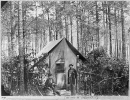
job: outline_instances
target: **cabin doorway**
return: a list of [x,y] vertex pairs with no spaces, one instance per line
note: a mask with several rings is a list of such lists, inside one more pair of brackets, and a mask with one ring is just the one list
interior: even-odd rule
[[61,63],[56,63],[56,78],[57,88],[60,89],[65,89],[66,85],[65,86],[66,82],[66,78],[65,74],[64,63],[62,62],[63,63],[59,62]]

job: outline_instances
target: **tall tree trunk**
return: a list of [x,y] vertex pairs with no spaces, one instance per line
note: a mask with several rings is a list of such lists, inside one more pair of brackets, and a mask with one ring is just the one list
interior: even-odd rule
[[110,47],[110,56],[112,56],[112,40],[111,37],[112,39],[111,32],[111,22],[110,9],[110,3],[108,3],[108,14],[109,26],[109,35]]
[[40,40],[40,50],[42,49],[43,39],[43,35],[44,37],[43,33],[43,29],[40,30],[42,30]]
[[[83,25],[82,21],[83,23],[82,19],[83,9],[81,9],[81,13],[82,12],[80,16],[80,42],[81,48],[80,46],[81,50],[80,48],[82,55],[83,53]],[[80,4],[78,5],[81,5],[81,1],[79,2]]]
[[122,57],[125,62],[126,60],[126,46],[125,41],[126,43],[125,39],[125,35],[124,22],[124,15],[123,2],[121,2],[121,18],[122,32]]
[[[91,38],[90,33],[90,27],[86,28],[88,29],[87,36],[88,34],[88,38],[86,47],[86,51],[87,53],[90,49],[89,50],[90,46],[88,45],[92,42],[90,42],[91,40],[90,36]],[[87,22],[88,26],[90,24],[89,21],[90,20],[89,13],[89,9],[88,12],[88,24]]]
[[8,56],[10,60],[11,54],[11,39],[10,32],[7,33],[8,39]]
[[84,49],[85,53],[85,57],[87,53],[87,50],[88,40],[85,44],[85,51]]
[[63,28],[62,16],[58,17],[60,18],[60,26],[62,26],[60,29],[59,34],[60,34],[60,38],[64,37],[63,36]]
[[116,8],[114,9],[115,19],[115,30],[116,34],[115,38],[116,36],[115,41],[115,55],[118,60],[118,44],[117,31],[117,19],[116,12]]
[[[43,34],[43,38],[44,36],[42,43],[42,49],[44,45],[46,41],[47,40],[45,36],[46,36],[45,29],[42,31],[44,31]],[[45,16],[44,11],[44,6],[42,1],[42,6],[43,18],[44,19],[45,17],[44,14]],[[44,41],[44,44],[43,43]]]
[[72,30],[72,23],[73,25],[72,20],[72,16],[70,16],[70,20],[71,30],[71,43],[73,46],[73,41]]
[[[23,48],[24,52],[23,50],[23,55],[24,55],[28,54],[27,53],[27,38],[26,40],[27,36],[26,31],[25,32],[26,26],[26,18],[27,8],[26,10],[27,5],[25,3],[25,10],[26,11],[22,10],[22,14],[23,18],[22,17],[23,21]],[[25,65],[24,69],[24,84],[25,88],[24,86],[26,93],[28,92],[28,88],[27,81],[28,81],[27,78],[28,80],[27,76],[28,78],[27,69]],[[25,59],[25,55],[24,57],[24,62],[26,58]],[[25,64],[25,62],[23,63]]]
[[57,10],[57,6],[55,4],[55,10],[56,14],[55,17],[56,15],[55,19],[56,21],[55,30],[56,28],[55,33],[56,33],[55,38],[57,41],[58,37],[58,30],[57,29],[58,25],[57,22],[58,24],[57,12],[58,14]]
[[118,47],[119,43],[117,38],[117,49],[116,47],[117,51],[117,60],[119,57],[119,45]]
[[94,51],[94,42],[93,35],[91,38],[92,42],[92,46],[91,46]]
[[[65,17],[65,29],[66,39],[69,40],[68,35],[68,25],[67,18],[67,14],[63,17]],[[64,10],[66,10],[66,1],[64,1]]]
[[36,10],[36,27],[35,40],[35,54],[38,53],[38,30],[37,23],[38,25],[37,18],[37,2],[35,2]]
[[[106,6],[105,10],[106,12],[105,21],[106,19],[106,28],[105,26],[106,33],[105,38],[106,36],[105,41],[105,47],[107,54],[108,52],[108,15],[107,17],[108,13],[108,8],[107,10],[108,6]],[[105,1],[104,3],[107,5],[107,2]]]
[[105,16],[104,12],[105,8],[104,7],[104,1],[102,2],[103,14],[103,25],[104,33],[103,31],[104,39],[104,47],[105,45],[105,18],[104,14]]
[[121,58],[122,53],[121,50],[122,52],[121,47],[121,40],[119,38],[118,42],[119,46],[118,45],[119,49],[119,53],[118,57]]
[[15,53],[15,36],[14,23],[14,1],[12,1],[11,4],[11,51],[13,57]]
[[99,48],[99,26],[98,28],[99,24],[98,26],[99,20],[98,8],[97,1],[95,1],[96,7],[96,26],[97,24],[96,29],[97,41],[97,45]]
[[65,30],[66,38],[68,41],[68,32],[67,19],[65,15]]
[[[25,31],[26,27],[25,29],[26,25],[26,6],[25,9],[25,13],[23,10],[22,14],[23,12],[22,16],[23,14],[23,32],[24,42],[24,46],[26,46],[27,48],[26,39],[26,32]],[[24,54],[26,54],[26,48],[24,47]]]
[[82,19],[80,17],[80,39],[81,51],[83,55],[83,49],[82,49],[83,47],[82,42],[83,44],[82,36],[83,32],[82,34],[82,20],[81,22]]
[[19,32],[18,37],[19,35],[19,53],[20,67],[20,94],[23,95],[24,95],[24,47],[23,40],[24,42],[23,33],[23,26],[22,13],[22,1],[18,1],[19,3],[19,29],[18,27]]
[[130,26],[128,31],[129,35],[129,50],[128,48],[129,52],[128,51],[129,55],[128,53],[129,57],[129,59],[128,57],[129,61],[129,67],[130,65]]
[[[7,33],[8,39],[8,57],[10,61],[11,59],[11,36],[10,32]],[[11,65],[11,82],[9,86],[9,88],[11,91],[12,93],[12,84],[13,86],[12,81],[12,71],[13,67],[11,63],[10,67]],[[2,47],[4,46],[3,44]]]
[[10,43],[11,41],[10,48],[10,52],[11,50],[10,54],[11,68],[11,92],[12,94],[13,86],[12,80],[13,74],[13,67],[12,62],[13,64],[13,59],[12,59],[15,55],[15,36],[14,23],[14,1],[11,1],[11,10],[10,8],[11,13],[10,11],[11,17],[11,36]]
[[[76,7],[76,14],[77,16],[76,16],[76,26],[77,26],[77,48],[79,50],[79,24],[78,24],[80,22],[78,21],[78,3],[77,3],[77,7]],[[77,1],[78,2],[78,1]]]
[[105,6],[105,2],[103,0],[102,4],[103,10],[103,25],[104,33],[103,31],[104,39],[104,45],[106,52],[107,50],[107,41],[106,43],[107,35],[106,31],[107,27],[106,28],[107,25],[105,23],[105,21],[107,14],[106,15],[105,17],[105,10],[106,12],[107,13],[107,8],[105,8],[104,4]]
[[[96,45],[95,40],[96,42],[96,38],[97,39],[95,35],[92,35],[91,37],[92,45],[93,51],[95,49]],[[92,16],[92,19],[94,19],[94,16]],[[94,23],[93,24],[94,26]]]
[[51,37],[50,24],[50,19],[49,12],[49,8],[47,9],[48,21],[48,25],[49,37],[49,41],[53,40],[52,39]]
[[[121,53],[120,48],[120,41],[119,43],[120,39],[117,38],[117,46],[118,58],[120,58],[120,51]],[[117,10],[117,17],[116,15],[117,19],[117,30],[119,27],[118,27],[120,22],[118,22],[118,21],[120,18],[119,19],[120,13],[119,15],[119,10]]]
[[79,50],[79,34],[78,31],[79,33],[78,28],[79,25],[78,24],[78,19],[76,20],[77,32],[77,50]]

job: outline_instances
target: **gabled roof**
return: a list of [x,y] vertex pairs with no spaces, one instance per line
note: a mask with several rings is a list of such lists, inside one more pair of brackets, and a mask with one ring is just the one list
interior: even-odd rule
[[79,55],[79,59],[83,60],[81,61],[86,61],[86,58],[73,46],[66,38],[66,41],[68,45],[72,51],[75,55]]
[[35,58],[37,58],[41,56],[43,54],[48,53],[53,49],[60,43],[63,38],[62,39],[56,40],[55,41],[51,41],[38,53]]
[[84,60],[82,61],[86,61],[86,58],[84,57],[83,56],[71,43],[70,43],[66,38],[63,38],[58,40],[52,41],[51,41],[38,53],[35,58],[37,58],[41,56],[42,54],[49,53],[60,43],[63,39],[65,39],[65,40],[69,47],[75,55],[79,55],[79,59]]

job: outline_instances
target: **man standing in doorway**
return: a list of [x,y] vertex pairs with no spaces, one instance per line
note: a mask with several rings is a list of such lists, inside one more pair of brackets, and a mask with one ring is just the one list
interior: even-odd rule
[[77,82],[76,84],[77,80],[77,71],[74,69],[72,64],[69,65],[70,69],[68,71],[68,84],[70,84],[71,94],[71,95],[75,95],[76,93],[76,86]]

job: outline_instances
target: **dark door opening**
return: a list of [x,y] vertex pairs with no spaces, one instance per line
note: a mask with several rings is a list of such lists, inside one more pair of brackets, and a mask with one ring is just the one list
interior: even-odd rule
[[64,67],[64,63],[56,63],[56,78],[57,88],[60,89],[65,89],[66,85],[65,82],[66,84],[66,79]]

